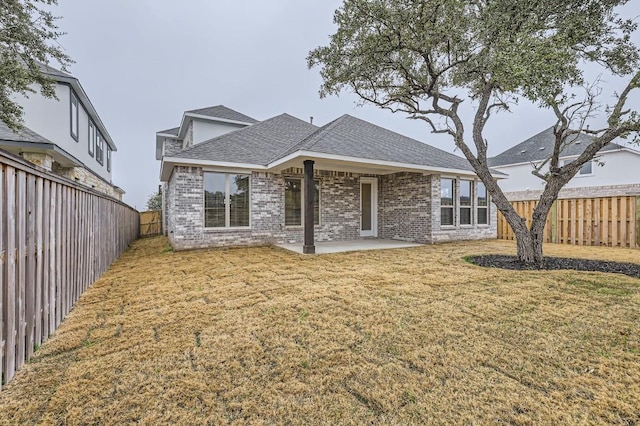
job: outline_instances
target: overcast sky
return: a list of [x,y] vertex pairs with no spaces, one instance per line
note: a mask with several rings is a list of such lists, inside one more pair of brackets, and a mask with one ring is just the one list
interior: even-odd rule
[[[113,182],[127,191],[123,201],[143,211],[148,196],[158,188],[160,162],[155,160],[155,131],[178,126],[184,110],[222,104],[260,120],[286,112],[304,120],[314,117],[314,124],[323,125],[343,114],[347,113],[451,152],[454,147],[450,139],[430,134],[424,123],[408,120],[401,115],[380,110],[372,106],[358,107],[355,96],[348,94],[321,100],[318,91],[321,81],[317,69],[307,70],[305,58],[310,50],[328,42],[328,38],[335,30],[332,20],[334,10],[340,6],[341,0],[179,0],[60,0],[55,12],[63,18],[57,23],[66,34],[59,42],[76,63],[69,70],[79,79],[118,147],[113,159]],[[553,114],[522,102],[512,113],[493,117],[486,131],[491,156],[554,124]],[[624,85],[620,80],[605,77],[604,94],[609,96]],[[622,12],[627,18],[640,15],[640,2],[632,0]],[[636,110],[640,109],[637,96],[632,105]],[[635,42],[640,44],[640,37],[636,33]]]

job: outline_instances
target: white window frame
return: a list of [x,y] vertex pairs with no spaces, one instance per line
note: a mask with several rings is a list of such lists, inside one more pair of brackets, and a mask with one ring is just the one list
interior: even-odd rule
[[[296,180],[300,181],[301,193],[301,211],[300,224],[294,224],[286,225],[286,212],[284,218],[284,224],[286,228],[291,228],[302,227],[304,222],[305,213],[304,184],[304,178],[292,177],[284,177],[285,183],[283,196],[285,205],[285,213],[286,211],[286,181],[291,180]],[[318,186],[318,223],[315,223],[315,217],[314,220],[314,226],[320,226],[322,222],[322,213],[321,215],[322,207],[322,180],[313,178],[314,182],[317,182]]]
[[[448,205],[444,206],[442,204],[442,197],[440,193],[441,198],[441,202],[440,206],[441,210],[440,215],[440,226],[446,228],[455,228],[457,220],[456,221],[457,204],[458,206],[457,200],[456,179],[452,177],[442,176],[440,178],[441,192],[442,190],[442,181],[446,179],[452,181],[452,205]],[[452,210],[452,218],[453,220],[451,224],[442,224],[442,208],[447,208]]]
[[[476,189],[476,222],[478,226],[490,226],[490,198],[487,187],[482,181],[477,182],[475,187]],[[479,193],[478,189],[481,184],[483,188],[484,186],[486,202],[486,206],[480,206],[478,201],[479,197],[478,198]],[[481,209],[486,209],[486,215],[487,223],[481,223],[478,221],[480,216],[477,212]]]
[[[205,171],[204,174],[221,174],[225,176],[225,197],[224,201],[225,207],[225,227],[206,227],[205,219],[206,205],[206,189],[204,186],[204,175],[203,178],[203,190],[202,194],[203,210],[202,222],[204,230],[231,230],[238,229],[240,230],[251,229],[252,223],[252,176],[248,173],[215,172],[211,171]],[[249,191],[249,221],[248,226],[237,226],[231,227],[230,224],[230,175],[240,175],[247,176],[249,179],[248,193]]]
[[[457,203],[458,207],[458,218],[459,226],[464,227],[469,227],[473,226],[474,222],[474,216],[473,212],[474,204],[474,181],[468,180],[460,179],[458,185],[455,184],[457,183],[454,179],[454,187],[458,186],[459,190],[458,191]],[[469,200],[470,204],[467,206],[463,206],[461,203],[462,183],[469,183]],[[461,223],[462,216],[461,212],[464,208],[469,210],[469,223]],[[454,198],[454,204],[456,204],[456,200]]]
[[106,163],[107,171],[110,172],[111,172],[111,161],[112,157],[111,156],[111,152],[112,152],[109,146],[107,146],[106,154],[106,159],[107,165]]

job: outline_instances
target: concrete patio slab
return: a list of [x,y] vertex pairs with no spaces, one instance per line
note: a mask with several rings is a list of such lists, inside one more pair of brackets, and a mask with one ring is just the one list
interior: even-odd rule
[[[394,249],[400,248],[417,247],[422,245],[420,244],[396,240],[382,239],[361,239],[357,240],[319,242],[315,244],[316,254],[324,254],[345,252],[367,250]],[[302,254],[303,252],[303,244],[279,244],[276,246],[281,248]]]

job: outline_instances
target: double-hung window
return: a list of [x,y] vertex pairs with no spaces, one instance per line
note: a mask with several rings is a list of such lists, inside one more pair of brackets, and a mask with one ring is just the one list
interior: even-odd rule
[[455,225],[455,214],[454,216],[455,208],[455,180],[448,178],[441,178],[441,225],[446,226],[451,226]]
[[488,225],[488,216],[489,208],[488,195],[486,187],[483,182],[477,182],[477,225]]
[[[285,226],[301,226],[304,213],[303,204],[304,201],[303,190],[304,179],[291,179],[287,178],[285,181]],[[314,225],[320,225],[320,183],[318,180],[314,180],[315,195],[314,204]]]
[[78,99],[73,91],[71,91],[70,102],[70,133],[73,139],[77,142],[79,139],[79,103]]
[[243,174],[204,173],[204,224],[205,228],[227,228],[250,227],[250,176]]
[[473,185],[472,181],[462,180],[460,182],[460,194],[459,207],[460,211],[459,215],[460,219],[460,225],[472,225],[472,189]]
[[95,156],[94,155],[94,151],[96,143],[96,127],[92,120],[89,120],[88,142],[88,152],[91,157]]
[[96,145],[95,156],[98,163],[102,165],[104,161],[104,139],[101,134],[97,131],[96,140]]

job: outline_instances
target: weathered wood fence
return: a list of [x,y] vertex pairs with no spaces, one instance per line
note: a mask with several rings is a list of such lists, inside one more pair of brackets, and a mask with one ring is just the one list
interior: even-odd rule
[[[640,196],[615,196],[611,197],[572,199],[560,199],[555,202],[547,218],[545,229],[545,242],[578,245],[605,246],[614,246],[636,248],[640,247]],[[516,201],[512,202],[516,212],[527,219],[527,223],[530,227],[534,208],[538,203],[534,201]],[[515,236],[502,214],[498,213],[498,239],[514,240]]]
[[84,290],[96,280],[139,234],[139,216],[137,211],[120,202],[80,186],[68,180],[35,169],[10,155],[0,151],[0,384],[9,382],[20,367],[31,358],[35,350],[55,331]]
[[140,237],[158,235],[162,234],[162,219],[161,210],[155,211],[148,211],[140,212]]

